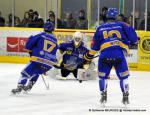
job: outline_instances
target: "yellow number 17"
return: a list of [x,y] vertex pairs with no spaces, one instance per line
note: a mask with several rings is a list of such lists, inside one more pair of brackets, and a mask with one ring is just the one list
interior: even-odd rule
[[52,41],[44,40],[44,46],[43,50],[49,52],[50,52],[55,48],[56,44],[55,45]]

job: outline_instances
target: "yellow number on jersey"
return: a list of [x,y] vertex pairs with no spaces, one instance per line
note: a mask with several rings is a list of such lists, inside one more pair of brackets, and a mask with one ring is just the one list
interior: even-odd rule
[[[52,41],[44,40],[44,46],[43,50],[49,52],[50,52],[55,48],[56,44],[55,45]],[[48,46],[48,45],[50,45],[49,49]]]
[[112,36],[113,34],[117,34],[115,35],[119,38],[121,38],[121,35],[119,31],[117,30],[112,30],[108,32],[107,31],[103,31],[103,35],[104,39],[108,39],[107,38]]

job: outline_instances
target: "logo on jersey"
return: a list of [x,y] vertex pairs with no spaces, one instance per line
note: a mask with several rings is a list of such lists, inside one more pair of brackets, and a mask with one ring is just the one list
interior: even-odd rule
[[44,55],[44,51],[40,51],[40,55]]
[[140,42],[140,49],[145,53],[150,54],[150,36],[145,36]]

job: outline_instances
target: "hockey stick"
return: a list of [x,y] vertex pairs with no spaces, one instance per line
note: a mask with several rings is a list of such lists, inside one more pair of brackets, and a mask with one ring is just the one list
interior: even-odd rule
[[[100,56],[101,55],[97,55],[92,58],[96,58]],[[80,56],[73,54],[72,53],[73,56],[78,57]]]
[[42,79],[47,90],[49,90],[49,83],[46,83],[46,82],[43,75],[41,75]]
[[[70,64],[65,67],[61,67],[57,64],[56,64],[52,66],[56,67],[54,68],[60,69],[64,69],[68,67],[70,67],[76,64]],[[93,57],[93,59],[99,57],[99,55],[97,55]],[[73,55],[73,56],[78,57],[77,55]],[[81,63],[77,63],[80,64],[84,62],[79,62]]]
[[[75,64],[68,64],[67,66],[63,67],[57,65],[53,65],[55,68],[60,69],[65,69],[72,66],[77,65]],[[84,62],[80,62],[79,64],[78,62],[78,65],[82,63]]]
[[101,55],[97,55],[92,58],[96,58],[100,56]]

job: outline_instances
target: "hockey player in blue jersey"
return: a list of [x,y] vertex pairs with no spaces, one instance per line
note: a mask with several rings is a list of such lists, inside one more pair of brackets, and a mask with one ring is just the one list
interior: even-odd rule
[[91,50],[84,55],[84,58],[88,60],[91,60],[94,56],[97,51],[100,51],[100,54],[98,64],[99,87],[100,88],[101,96],[100,102],[104,104],[107,100],[107,79],[109,75],[112,68],[113,67],[115,68],[116,72],[117,75],[120,81],[120,86],[123,94],[123,98],[122,100],[123,104],[129,104],[129,98],[128,100],[129,93],[129,89],[128,82],[129,72],[127,63],[125,57],[125,53],[129,53],[129,44],[137,44],[137,39],[138,41],[137,35],[135,31],[132,27],[125,23],[116,21],[116,20],[118,13],[117,9],[115,8],[109,8],[107,14],[108,22],[100,25],[97,29],[95,33],[93,38]]
[[21,73],[21,78],[20,78],[16,89],[12,89],[12,92],[13,94],[20,93],[22,90],[27,91],[31,90],[32,87],[36,82],[39,76],[40,75],[44,73],[50,69],[51,69],[54,64],[55,66],[56,60],[56,52],[58,48],[57,41],[57,40],[53,35],[52,33],[54,29],[54,25],[50,22],[46,22],[44,26],[44,32],[41,33],[34,36],[30,36],[28,41],[27,42],[25,47],[29,52],[31,59],[29,63]]
[[59,45],[59,49],[61,53],[62,55],[63,53],[63,59],[61,63],[61,73],[62,77],[66,78],[70,73],[73,73],[74,77],[77,78],[78,70],[79,68],[83,68],[83,64],[84,62],[83,58],[83,54],[89,50],[84,46],[83,40],[82,42],[83,38],[83,33],[79,32],[75,32],[73,36],[73,40],[68,43],[62,43]]

